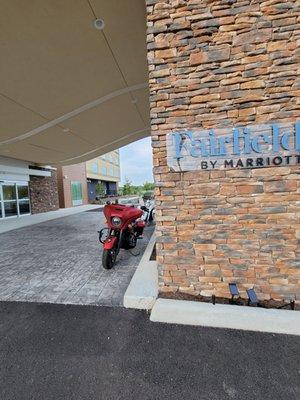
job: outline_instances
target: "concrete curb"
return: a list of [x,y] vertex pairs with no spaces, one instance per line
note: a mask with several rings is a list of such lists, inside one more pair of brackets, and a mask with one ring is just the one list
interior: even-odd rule
[[150,257],[152,253],[155,243],[155,232],[154,232],[147,246],[142,258],[132,279],[126,291],[124,296],[123,303],[125,308],[144,309],[149,310],[153,307],[158,295],[158,278],[157,265],[156,261],[150,261]]
[[151,321],[169,323],[191,325],[207,327],[225,328],[286,334],[300,335],[300,312],[296,311],[286,310],[267,309],[241,306],[203,303],[191,301],[161,299],[157,299],[153,307],[150,318]]
[[20,217],[5,219],[0,222],[0,233],[4,233],[6,232],[24,227],[33,225],[52,220],[72,215],[91,210],[103,207],[99,205],[87,204],[89,205],[85,205],[56,210],[43,213],[28,215]]

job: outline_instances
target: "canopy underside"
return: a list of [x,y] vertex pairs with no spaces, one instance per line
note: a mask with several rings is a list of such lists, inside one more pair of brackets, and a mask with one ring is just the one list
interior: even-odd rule
[[[49,0],[37,1],[7,0],[2,3],[0,17],[0,155],[16,158],[41,164],[72,164],[87,160],[149,135],[149,110],[148,75],[146,53],[146,37],[145,4],[143,0]],[[103,19],[105,26],[103,30],[97,30],[94,26],[94,21],[97,17]]]

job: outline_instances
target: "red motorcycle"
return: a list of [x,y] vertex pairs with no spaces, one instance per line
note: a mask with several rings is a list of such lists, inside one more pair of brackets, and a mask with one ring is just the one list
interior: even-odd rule
[[145,222],[139,218],[143,215],[143,211],[133,206],[129,206],[118,204],[113,204],[107,203],[103,210],[108,227],[102,229],[99,233],[99,240],[103,245],[102,265],[106,269],[111,269],[114,265],[118,254],[121,248],[127,250],[132,249],[136,246],[137,240],[143,233]]

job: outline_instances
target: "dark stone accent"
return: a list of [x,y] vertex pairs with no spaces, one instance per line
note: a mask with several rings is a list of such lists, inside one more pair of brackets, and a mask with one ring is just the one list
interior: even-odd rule
[[59,203],[57,181],[57,175],[55,170],[51,170],[51,177],[31,176],[29,184],[30,197],[31,207],[31,213],[33,214],[45,212],[52,211],[59,209]]

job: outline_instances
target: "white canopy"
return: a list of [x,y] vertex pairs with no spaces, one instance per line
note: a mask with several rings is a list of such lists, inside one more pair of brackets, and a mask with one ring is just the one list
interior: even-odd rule
[[[145,4],[144,0],[5,0],[1,2],[0,23],[0,155],[43,164],[73,164],[90,159],[143,137],[149,135],[149,109],[148,76],[146,53],[146,33]],[[96,29],[93,22],[100,17],[105,25],[103,30]]]

